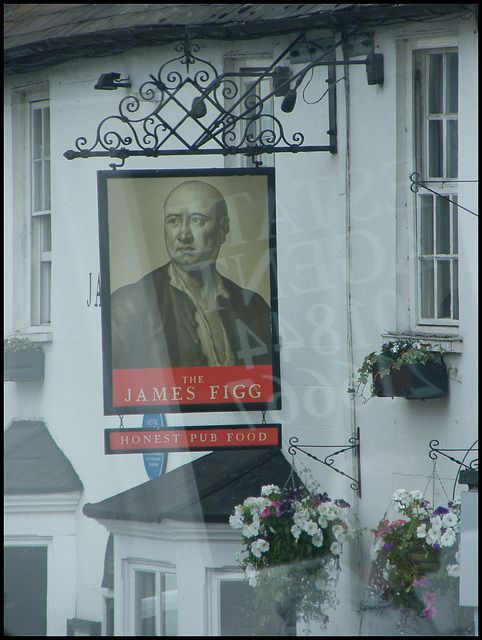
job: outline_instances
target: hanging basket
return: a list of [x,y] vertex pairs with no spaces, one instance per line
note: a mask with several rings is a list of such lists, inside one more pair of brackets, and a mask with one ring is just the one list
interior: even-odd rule
[[406,399],[429,399],[446,397],[448,393],[448,379],[447,368],[442,357],[440,363],[433,362],[425,363],[416,363],[404,365],[398,369],[390,368],[387,374],[383,372],[387,369],[387,362],[378,359],[373,365],[373,383],[377,397],[402,397]]

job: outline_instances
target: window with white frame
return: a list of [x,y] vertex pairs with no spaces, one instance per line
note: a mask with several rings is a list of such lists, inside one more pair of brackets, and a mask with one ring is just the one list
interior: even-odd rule
[[51,194],[50,167],[50,110],[48,100],[30,101],[30,141],[31,199],[31,253],[30,322],[31,326],[48,325],[51,321]]
[[242,572],[238,570],[220,569],[212,569],[208,571],[209,599],[209,624],[208,635],[221,636],[254,635],[254,621],[253,617],[254,603],[254,589],[249,585]]
[[416,196],[418,324],[423,325],[457,325],[459,316],[458,257],[458,225],[457,190],[458,166],[458,53],[456,48],[420,50],[414,52],[415,78],[415,145],[418,177],[430,190],[420,188]]
[[127,596],[129,605],[128,635],[145,636],[164,636],[169,635],[174,636],[178,635],[178,601],[177,576],[174,568],[147,564],[131,563],[129,574],[129,591]]

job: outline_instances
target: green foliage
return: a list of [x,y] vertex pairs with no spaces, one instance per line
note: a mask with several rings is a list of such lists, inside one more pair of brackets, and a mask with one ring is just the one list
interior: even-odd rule
[[34,342],[29,339],[30,338],[12,335],[11,337],[4,339],[4,352],[9,352],[24,351],[28,350],[33,351],[41,351],[42,347],[40,343]]
[[[380,376],[385,376],[389,374],[392,369],[398,370],[405,365],[420,363],[421,364],[433,364],[440,367],[443,363],[442,355],[446,352],[440,346],[407,339],[400,339],[395,341],[391,341],[383,344],[380,350],[371,352],[365,357],[361,366],[357,372],[357,384],[356,388],[349,388],[348,392],[362,398],[367,401],[369,398],[365,398],[364,393],[365,388],[369,381],[370,376],[373,376],[375,363],[380,366]],[[370,397],[376,396],[375,387],[372,380],[370,384]],[[448,366],[448,372],[456,372]]]

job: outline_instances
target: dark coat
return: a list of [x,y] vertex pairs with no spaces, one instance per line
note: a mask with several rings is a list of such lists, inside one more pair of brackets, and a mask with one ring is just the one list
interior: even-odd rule
[[[206,366],[206,359],[202,351],[196,331],[195,306],[186,294],[171,285],[168,271],[169,263],[142,277],[138,282],[121,287],[111,295],[112,356],[114,369],[190,367]],[[233,282],[221,276],[222,283],[229,294],[229,300],[222,299],[224,304],[219,313],[233,352],[236,365],[271,364],[271,319],[269,306],[259,294],[240,287]]]

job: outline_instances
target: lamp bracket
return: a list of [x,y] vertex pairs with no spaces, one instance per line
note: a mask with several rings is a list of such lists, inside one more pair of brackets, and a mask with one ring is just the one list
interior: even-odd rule
[[[360,430],[357,426],[355,436],[351,437],[348,445],[298,445],[298,437],[291,437],[289,441],[288,455],[294,455],[299,451],[343,476],[348,478],[352,481],[349,487],[361,497],[361,479],[360,456]],[[353,477],[334,466],[334,457],[351,450],[354,452],[356,459],[356,477]],[[304,449],[331,449],[336,448],[336,450],[326,456],[323,460]]]
[[[269,66],[260,70],[241,69],[237,72],[219,73],[212,63],[197,56],[199,44],[191,43],[187,28],[184,41],[178,42],[174,48],[179,55],[164,63],[156,75],[149,74],[149,79],[140,86],[137,94],[124,97],[119,103],[117,114],[108,116],[99,122],[93,144],[85,136],[77,137],[74,149],[67,150],[63,155],[68,159],[96,157],[108,157],[122,160],[120,165],[112,164],[113,168],[123,165],[127,157],[158,157],[163,156],[217,154],[225,156],[239,154],[254,158],[264,153],[325,151],[335,154],[337,150],[336,125],[336,79],[334,61],[336,50],[346,39],[345,35],[338,41],[324,42],[321,48],[301,70],[288,73],[278,70],[289,61],[290,52],[305,39],[301,33]],[[284,123],[268,109],[268,101],[286,94],[291,87],[297,88],[311,68],[328,64],[328,88],[323,95],[328,95],[328,144],[320,144],[319,139],[308,145],[302,132],[286,133]],[[264,82],[266,78],[273,79],[274,88]],[[322,127],[317,127],[316,136]]]

